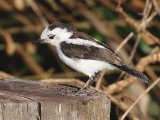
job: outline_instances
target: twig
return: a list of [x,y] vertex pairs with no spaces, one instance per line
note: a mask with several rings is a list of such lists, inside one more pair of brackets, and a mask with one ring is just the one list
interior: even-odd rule
[[[130,55],[129,59],[127,63],[129,65],[131,62],[134,56],[138,46],[139,41],[139,37],[137,37],[137,38],[132,51]],[[118,78],[119,79],[121,79],[125,73],[124,71],[123,71]],[[117,47],[117,49],[118,49],[118,48]],[[117,50],[117,52],[118,52],[118,51]]]
[[154,8],[155,8],[156,12],[160,15],[160,6],[159,8],[158,4],[156,0],[152,0]]
[[33,73],[40,75],[44,73],[45,72],[43,68],[29,55],[25,53],[25,51],[22,46],[21,47],[18,43],[16,46],[16,52],[19,54],[26,65]]
[[9,56],[13,55],[14,54],[16,49],[14,41],[12,38],[11,34],[10,34],[7,32],[6,31],[3,35],[4,37],[5,43],[6,41],[6,51]]
[[140,28],[143,29],[145,29],[149,23],[157,14],[157,12],[153,12],[147,19],[140,24]]
[[[76,1],[74,0],[70,0],[70,2],[65,2],[65,4],[69,6],[73,6],[73,3],[75,7],[76,5],[76,9],[79,11],[81,11],[80,14],[85,17],[94,28],[100,33],[107,38],[112,35],[112,39],[113,38],[118,41],[121,40],[121,37],[117,35],[117,34],[114,30],[110,29],[107,28],[111,26],[108,26],[104,23],[106,22],[104,22],[100,19],[94,14],[93,13],[92,11],[88,9],[86,5],[79,1],[74,2]],[[72,4],[69,3],[72,2]]]
[[[106,93],[111,94],[118,92],[119,92],[125,88],[130,85],[134,82],[136,78],[134,77],[129,77],[128,79],[120,81],[116,83],[112,84],[105,89]],[[157,62],[160,62],[160,53],[155,53],[157,54],[152,54],[142,58],[140,60],[136,66],[136,69],[141,72],[143,72],[147,65],[152,63],[153,64]]]
[[7,73],[0,71],[0,78],[13,78],[13,76]]
[[0,32],[0,33],[4,34],[7,33],[12,34],[24,32],[34,32],[38,33],[41,32],[42,28],[43,28],[42,25],[38,24],[36,25],[32,25],[19,28],[20,27],[14,27],[5,29],[1,29]]
[[27,2],[32,8],[37,15],[44,26],[47,26],[49,24],[47,20],[46,21],[45,17],[43,17],[43,16],[39,9],[37,5],[36,5],[34,0],[26,0]]
[[150,86],[143,92],[141,94],[136,100],[128,109],[122,116],[120,119],[120,120],[124,120],[125,118],[128,114],[135,106],[149,91],[154,87],[156,87],[154,86],[158,84],[159,81],[160,83],[160,79],[159,77],[156,81],[155,80],[151,86]]
[[[117,105],[120,109],[124,111],[127,110],[128,107],[125,102],[122,101],[116,97],[108,94],[108,93],[103,91],[99,89],[100,90],[96,90],[105,94],[107,94],[107,95],[113,103]],[[135,115],[131,113],[130,116],[132,119],[135,118],[133,119],[137,118]],[[139,119],[135,119],[137,120]],[[94,89],[94,88],[93,87],[93,89]]]
[[134,33],[132,31],[123,41],[118,47],[115,51],[115,53],[118,53],[123,46],[133,37]]
[[110,85],[106,88],[104,88],[104,91],[109,94],[111,94],[119,92],[123,90],[128,86],[132,84],[134,81],[135,83],[135,79],[137,78],[133,77],[129,77],[128,79],[119,81],[115,83]]
[[141,24],[142,23],[146,21],[146,20],[149,16],[151,11],[152,5],[150,1],[151,0],[146,0],[146,2],[145,6],[143,10],[143,14],[142,12],[143,16]]
[[137,38],[132,51],[131,53],[127,64],[131,64],[130,63],[132,60],[136,52],[138,45],[138,44],[140,40],[140,33],[137,37]]
[[95,88],[96,90],[100,89],[102,84],[103,78],[103,77],[105,74],[105,70],[103,70],[100,74],[97,80],[97,83]]
[[157,43],[160,45],[159,39],[150,33],[145,29],[141,29],[139,28],[140,24],[139,22],[133,19],[129,16],[127,16],[129,15],[125,13],[121,7],[118,7],[116,10],[118,13],[122,15],[124,19],[128,24],[134,28],[135,28],[136,31],[141,34],[141,35],[144,39],[147,44],[151,45]]

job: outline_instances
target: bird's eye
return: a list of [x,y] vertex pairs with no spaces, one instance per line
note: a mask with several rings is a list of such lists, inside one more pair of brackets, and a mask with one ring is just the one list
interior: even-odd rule
[[54,35],[49,35],[48,37],[51,39],[52,39],[56,36]]

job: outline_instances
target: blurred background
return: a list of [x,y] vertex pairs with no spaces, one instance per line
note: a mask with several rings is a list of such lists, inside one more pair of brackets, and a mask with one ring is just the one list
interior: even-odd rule
[[[79,82],[84,82],[88,79],[86,76],[71,69],[62,63],[59,59],[54,48],[51,46],[43,44],[36,44],[32,42],[37,40],[45,26],[56,21],[64,22],[69,24],[78,30],[89,34],[98,40],[110,46],[123,60],[126,64],[134,67],[139,71],[145,73],[152,82],[148,84],[141,83],[134,78],[118,71],[110,71],[102,72],[100,76],[93,85],[97,90],[101,90],[108,94],[112,95],[111,102],[112,100],[111,119],[114,120],[118,120],[128,108],[145,89],[160,77],[160,4],[160,0],[85,0],[0,0],[0,77],[7,75],[7,74],[13,76],[30,80],[39,80],[51,78],[53,79],[62,78],[66,81],[72,78],[77,78]],[[157,83],[149,93],[144,97],[126,118],[128,120],[134,119],[139,120],[160,120],[160,83]]]

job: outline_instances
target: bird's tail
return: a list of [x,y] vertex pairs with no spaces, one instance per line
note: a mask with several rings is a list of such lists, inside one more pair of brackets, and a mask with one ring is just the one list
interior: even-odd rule
[[140,72],[139,72],[132,68],[125,65],[120,66],[118,65],[113,64],[113,66],[114,66],[123,71],[127,72],[127,73],[140,79],[142,82],[147,83],[150,81],[147,76]]

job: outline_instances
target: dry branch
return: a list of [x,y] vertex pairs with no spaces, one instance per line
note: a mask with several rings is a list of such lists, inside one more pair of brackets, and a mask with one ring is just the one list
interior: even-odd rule
[[3,34],[4,38],[4,39],[6,43],[6,51],[9,56],[13,55],[16,50],[15,44],[13,40],[11,35],[9,33],[5,33]]
[[[121,81],[120,81],[109,86],[105,89],[106,93],[111,94],[122,91],[124,89],[130,85],[134,82],[135,82],[135,79],[137,78],[133,77],[129,77],[128,79]],[[160,53],[158,53],[156,54],[150,55],[140,59],[140,61],[138,63],[135,68],[139,71],[142,72],[144,71],[147,65],[155,63],[160,62]]]
[[144,39],[147,44],[151,45],[155,44],[159,44],[160,46],[160,40],[156,37],[150,33],[146,30],[144,29],[139,29],[140,23],[137,21],[133,19],[126,14],[121,7],[119,7],[115,10],[120,14],[121,14],[125,21],[139,33],[141,34],[141,35]]
[[127,115],[135,106],[148,92],[152,89],[160,82],[160,78],[155,81],[154,82],[151,86],[150,86],[142,93],[141,94],[136,100],[128,109],[123,115],[120,120],[124,120]]
[[43,68],[29,55],[27,54],[23,48],[23,47],[18,44],[16,44],[16,49],[17,47],[16,51],[21,57],[23,61],[24,61],[27,67],[34,73],[40,75],[44,73],[45,72]]

